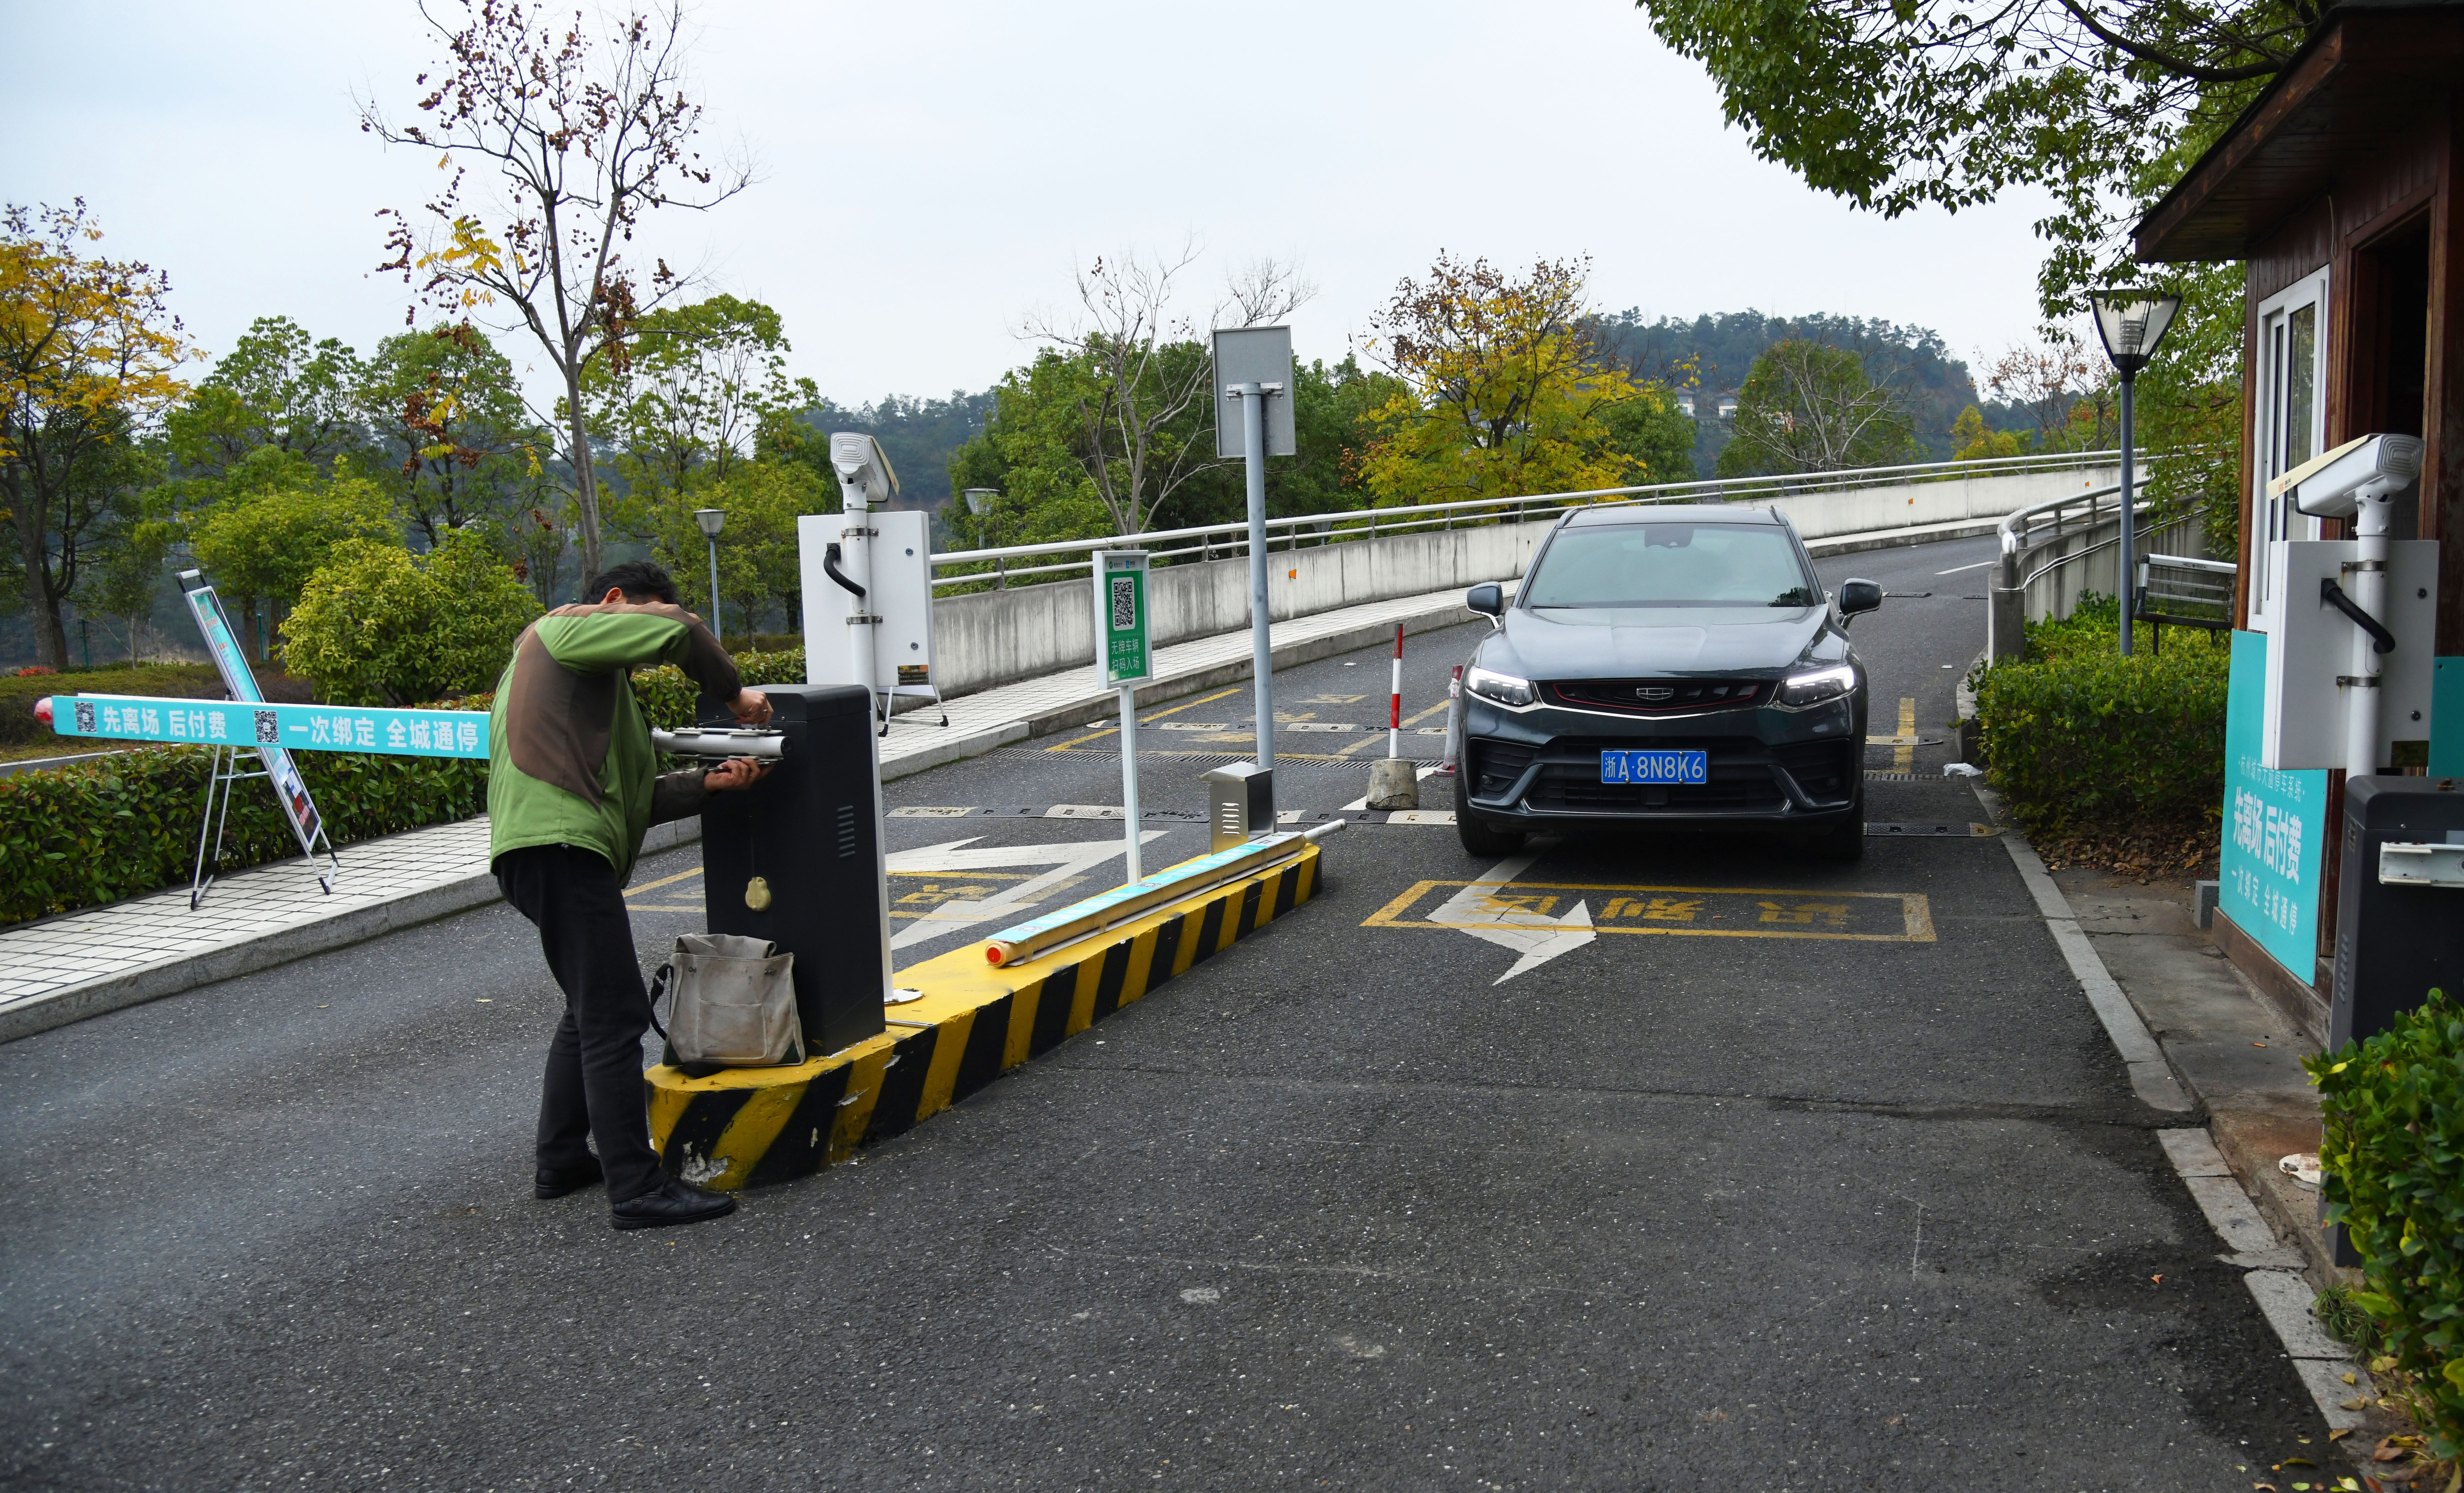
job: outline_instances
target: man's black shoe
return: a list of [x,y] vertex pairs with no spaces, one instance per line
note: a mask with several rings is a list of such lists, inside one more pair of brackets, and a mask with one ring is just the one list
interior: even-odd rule
[[655,1191],[612,1205],[612,1225],[621,1231],[694,1223],[719,1218],[737,1211],[737,1199],[670,1177]]
[[585,1155],[583,1162],[573,1167],[558,1171],[541,1168],[537,1171],[535,1178],[535,1196],[541,1200],[555,1199],[605,1180],[602,1166],[595,1156]]

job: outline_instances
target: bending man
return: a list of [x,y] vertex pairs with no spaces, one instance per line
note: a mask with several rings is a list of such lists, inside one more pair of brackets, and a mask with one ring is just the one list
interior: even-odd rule
[[640,1043],[651,1014],[622,892],[649,825],[697,814],[708,793],[749,787],[767,770],[748,760],[656,776],[654,748],[628,682],[632,670],[672,663],[746,725],[765,724],[772,712],[764,694],[743,688],[736,664],[698,618],[679,607],[672,580],[653,562],[616,565],[583,589],[599,600],[551,610],[524,632],[497,687],[491,722],[491,864],[508,901],[538,927],[548,964],[567,1001],[550,1046],[538,1128],[536,1195],[554,1198],[605,1179],[615,1228],[631,1229],[702,1221],[735,1211],[735,1200],[665,1175],[649,1143]]

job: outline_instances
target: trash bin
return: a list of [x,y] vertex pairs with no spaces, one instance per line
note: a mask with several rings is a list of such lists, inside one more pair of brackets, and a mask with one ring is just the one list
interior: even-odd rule
[[870,696],[861,687],[760,687],[775,710],[771,725],[789,736],[789,752],[761,783],[749,790],[712,795],[702,816],[707,931],[764,939],[796,955],[794,975],[800,1021],[813,1056],[833,1052],[885,1030],[883,1008],[891,970],[886,882]]

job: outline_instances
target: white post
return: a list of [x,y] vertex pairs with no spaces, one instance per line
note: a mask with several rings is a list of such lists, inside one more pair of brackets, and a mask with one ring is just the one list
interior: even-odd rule
[[[2381,657],[2369,633],[2357,626],[2352,628],[2350,677],[2359,682],[2344,688],[2346,737],[2343,761],[2347,777],[2369,776],[2378,772]],[[2387,616],[2387,567],[2390,552],[2389,535],[2390,504],[2385,494],[2362,500],[2355,517],[2359,560],[2350,576],[2349,596],[2362,612],[2375,620]]]
[[1397,626],[1395,651],[1393,659],[1390,702],[1390,725],[1389,758],[1399,757],[1400,689],[1400,672],[1404,628],[1399,622]]
[[[847,645],[850,650],[853,682],[877,696],[878,684],[874,677],[875,653],[874,618],[869,542],[871,534],[869,504],[859,485],[842,483],[845,524],[842,531],[842,554],[844,569],[849,581],[864,593],[857,599],[856,615],[849,619]],[[807,647],[815,646],[817,640],[807,638]]]
[[1265,386],[1255,382],[1234,384],[1231,390],[1242,402],[1244,443],[1256,724],[1255,748],[1258,766],[1272,771],[1275,753],[1270,628],[1269,561],[1265,494]]
[[1136,754],[1137,716],[1136,686],[1121,685],[1118,694],[1123,762],[1124,800],[1126,819],[1126,882],[1133,883],[1143,879],[1140,840],[1141,819]]

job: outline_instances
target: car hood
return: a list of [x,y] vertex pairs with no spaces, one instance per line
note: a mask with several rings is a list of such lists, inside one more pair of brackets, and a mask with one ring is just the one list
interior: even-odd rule
[[1844,640],[1827,630],[1827,608],[1571,608],[1535,611],[1517,606],[1507,610],[1503,626],[1480,650],[1483,666],[1538,680],[1639,677],[1667,674],[1776,672],[1796,665],[1818,640],[1837,643],[1816,652],[1844,651]]

